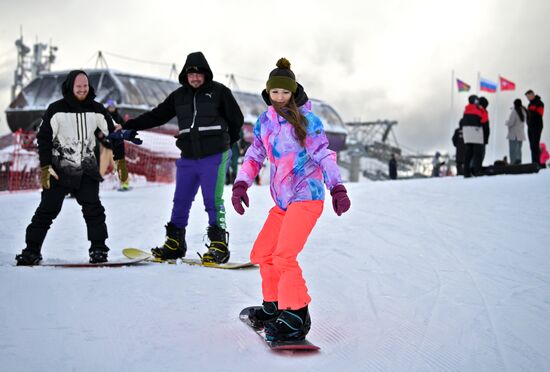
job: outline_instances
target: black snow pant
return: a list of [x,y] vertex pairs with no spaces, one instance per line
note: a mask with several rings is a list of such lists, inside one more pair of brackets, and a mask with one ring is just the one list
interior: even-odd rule
[[47,233],[53,221],[58,215],[61,210],[64,201],[67,194],[72,193],[78,203],[82,207],[82,211],[87,227],[88,240],[94,245],[103,245],[108,236],[107,229],[105,222],[105,210],[100,201],[99,196],[99,182],[86,175],[82,175],[80,187],[74,189],[60,185],[57,181],[51,178],[51,185],[50,189],[43,189],[41,196],[41,201],[29,225],[26,230],[26,240],[27,249],[39,253]]
[[533,124],[528,126],[528,137],[531,151],[532,163],[540,164],[540,143],[541,135],[543,127],[542,125]]
[[482,164],[482,154],[484,145],[480,144],[466,143],[465,146],[464,172],[464,177],[470,177],[473,173],[473,175],[477,175],[481,172]]
[[480,161],[480,168],[484,167],[483,166],[483,164],[486,154],[486,152],[487,144],[483,144],[481,148]]

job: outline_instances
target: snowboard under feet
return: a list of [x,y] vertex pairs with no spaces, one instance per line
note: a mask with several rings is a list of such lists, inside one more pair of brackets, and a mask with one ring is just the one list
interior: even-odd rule
[[266,340],[265,335],[264,329],[255,327],[249,319],[250,311],[255,310],[261,308],[261,306],[252,306],[246,308],[241,311],[239,315],[239,319],[252,329],[255,333],[259,335],[266,344],[273,350],[280,351],[284,350],[297,351],[317,351],[321,348],[317,346],[308,341],[307,339],[294,341],[272,341]]
[[126,248],[122,250],[123,255],[129,258],[133,259],[142,258],[148,262],[176,264],[176,263],[180,262],[191,265],[207,267],[221,269],[238,269],[253,268],[258,267],[250,262],[243,263],[229,262],[224,264],[208,263],[204,263],[199,259],[184,258],[174,259],[165,260],[154,257],[151,253],[135,248]]
[[[37,265],[31,265],[34,266],[58,267],[73,268],[78,268],[101,267],[118,267],[134,265],[143,262],[145,262],[146,258],[138,258],[126,259],[122,258],[124,259],[119,259],[102,263],[76,262],[69,262],[58,260],[47,261],[42,261]],[[20,267],[25,267],[24,265]]]

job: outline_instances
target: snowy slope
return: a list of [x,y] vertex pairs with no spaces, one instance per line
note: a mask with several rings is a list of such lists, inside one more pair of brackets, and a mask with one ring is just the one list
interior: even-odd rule
[[[93,269],[28,268],[12,267],[14,255],[24,246],[24,231],[39,201],[39,193],[0,194],[0,371],[225,371],[283,371],[550,371],[550,191],[550,170],[534,175],[488,177],[468,180],[460,178],[348,184],[353,206],[348,214],[337,218],[329,202],[300,259],[313,301],[310,307],[313,325],[308,338],[323,348],[319,354],[295,355],[273,353],[236,318],[241,308],[261,302],[259,271],[223,271],[183,265],[142,265],[133,267]],[[124,246],[150,247],[163,241],[163,224],[169,219],[173,185],[138,187],[131,192],[102,191],[102,199],[107,210],[110,235],[111,258],[118,258]],[[86,260],[88,244],[79,206],[68,198],[42,249],[45,259]],[[233,260],[245,260],[272,203],[267,185],[250,189],[251,208],[241,217],[230,209],[228,216]],[[207,221],[200,196],[196,198],[188,231],[189,256],[204,249],[202,239]]]

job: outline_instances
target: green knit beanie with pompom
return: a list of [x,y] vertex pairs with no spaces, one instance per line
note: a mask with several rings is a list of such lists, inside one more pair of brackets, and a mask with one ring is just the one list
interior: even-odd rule
[[266,89],[268,94],[271,89],[278,88],[287,90],[293,93],[296,93],[297,87],[296,79],[294,74],[290,68],[291,64],[286,58],[280,58],[276,64],[277,68],[271,71],[269,75],[269,78],[266,84]]

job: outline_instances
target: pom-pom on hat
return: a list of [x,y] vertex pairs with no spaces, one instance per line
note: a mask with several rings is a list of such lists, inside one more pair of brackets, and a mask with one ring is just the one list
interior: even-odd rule
[[269,78],[266,84],[266,89],[268,93],[271,89],[278,88],[285,89],[292,92],[292,93],[296,93],[297,87],[296,77],[290,68],[291,66],[290,62],[285,58],[280,58],[276,64],[277,68],[271,71],[269,75]]

